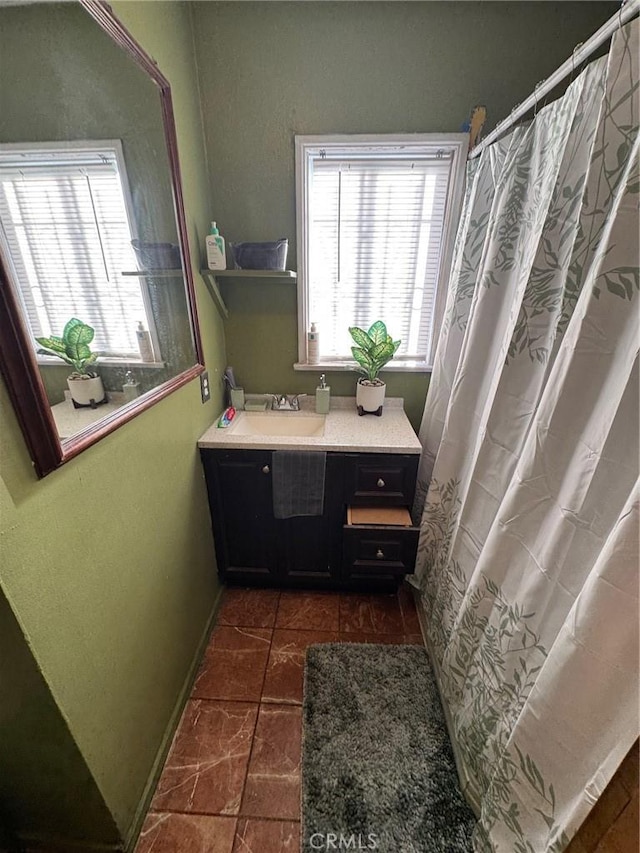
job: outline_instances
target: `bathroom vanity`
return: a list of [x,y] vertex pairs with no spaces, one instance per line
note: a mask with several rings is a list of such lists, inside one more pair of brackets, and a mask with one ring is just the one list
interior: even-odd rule
[[[410,510],[413,502],[421,446],[404,413],[401,400],[387,400],[383,418],[358,417],[353,398],[333,398],[332,409],[323,421],[310,412],[268,413],[259,421],[244,413],[227,430],[214,425],[201,437],[199,444],[207,485],[219,574],[226,583],[285,587],[382,590],[395,588],[414,567],[419,531],[411,523]],[[326,450],[323,514],[279,519],[274,516],[272,478],[273,453],[282,450]]]

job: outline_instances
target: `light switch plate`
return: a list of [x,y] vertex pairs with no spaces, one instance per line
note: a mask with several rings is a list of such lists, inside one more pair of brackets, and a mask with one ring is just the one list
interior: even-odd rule
[[211,397],[210,385],[208,371],[206,371],[201,374],[200,375],[201,393],[202,403],[205,403],[209,401]]

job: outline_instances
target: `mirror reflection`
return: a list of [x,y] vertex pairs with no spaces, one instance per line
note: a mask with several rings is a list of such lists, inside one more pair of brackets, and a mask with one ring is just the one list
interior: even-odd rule
[[62,442],[197,363],[186,295],[159,92],[153,81],[101,28],[81,6],[70,3],[37,3],[1,9],[2,107],[0,118],[0,250],[8,266],[37,357],[38,365]]

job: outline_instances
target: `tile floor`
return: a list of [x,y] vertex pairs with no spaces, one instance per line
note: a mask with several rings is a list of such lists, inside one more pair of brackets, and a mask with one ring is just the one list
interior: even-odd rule
[[395,595],[372,595],[233,589],[225,591],[222,607],[144,824],[136,853],[299,853],[301,725],[304,655],[309,644],[328,642],[423,643],[411,592],[402,587]]

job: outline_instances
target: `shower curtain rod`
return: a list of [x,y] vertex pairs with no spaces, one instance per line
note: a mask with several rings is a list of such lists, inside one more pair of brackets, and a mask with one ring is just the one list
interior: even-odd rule
[[619,10],[598,30],[583,44],[577,45],[571,57],[564,62],[552,75],[538,85],[532,94],[523,102],[515,107],[509,116],[497,125],[495,129],[469,153],[468,158],[472,159],[480,155],[484,149],[492,144],[564,79],[569,75],[599,47],[613,36],[614,32],[640,12],[640,0],[626,0]]

